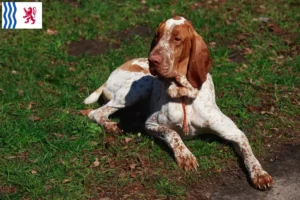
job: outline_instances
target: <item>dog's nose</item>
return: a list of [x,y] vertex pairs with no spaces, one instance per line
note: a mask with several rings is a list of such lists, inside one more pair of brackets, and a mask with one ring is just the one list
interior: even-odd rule
[[153,54],[149,56],[149,62],[153,64],[158,65],[162,62],[162,57],[161,56],[156,54]]

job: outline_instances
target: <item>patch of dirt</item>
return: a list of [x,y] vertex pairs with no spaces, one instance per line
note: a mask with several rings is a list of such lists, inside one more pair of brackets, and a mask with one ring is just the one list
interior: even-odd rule
[[[275,185],[271,190],[263,192],[254,189],[246,182],[244,178],[237,177],[236,175],[229,177],[230,173],[226,175],[224,179],[227,184],[221,186],[217,189],[211,194],[210,199],[215,200],[229,200],[249,199],[250,195],[252,199],[264,199],[268,200],[293,199],[300,199],[300,192],[299,194],[298,189],[300,182],[300,143],[295,145],[284,145],[275,152],[273,156],[268,159],[268,162],[263,163],[264,168],[272,175],[275,181]],[[240,174],[239,172],[236,173]]]
[[0,194],[4,196],[11,194],[13,194],[17,192],[17,188],[13,186],[0,186]]
[[231,62],[238,63],[243,63],[247,61],[245,59],[242,52],[238,50],[233,50],[230,54],[229,59]]
[[[75,56],[79,56],[83,54],[87,54],[89,56],[95,56],[104,54],[109,50],[114,49],[118,49],[120,46],[120,41],[125,41],[130,42],[135,36],[139,36],[145,38],[151,36],[154,31],[152,31],[149,27],[140,25],[135,26],[135,27],[118,32],[112,32],[109,34],[111,38],[116,38],[118,42],[112,42],[113,40],[108,38],[106,41],[91,40],[87,40],[73,41],[69,44],[67,46],[69,56],[70,55]],[[110,42],[105,42],[108,41]]]
[[86,54],[90,56],[94,56],[99,55],[106,53],[109,49],[117,49],[119,48],[119,44],[117,43],[113,43],[103,42],[95,40],[83,40],[79,41],[73,41],[67,46],[69,55],[76,56],[83,55],[81,54]]
[[154,32],[152,29],[146,26],[142,25],[137,25],[137,26],[124,30],[123,30],[119,32],[112,32],[108,35],[110,35],[115,38],[117,38],[124,41],[131,41],[134,36],[139,36],[144,38],[147,37],[151,36]]

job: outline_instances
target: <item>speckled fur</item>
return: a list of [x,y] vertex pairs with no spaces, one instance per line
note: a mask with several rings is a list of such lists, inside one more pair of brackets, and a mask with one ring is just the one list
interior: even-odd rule
[[[162,80],[144,71],[149,69],[147,58],[140,58],[128,62],[124,64],[129,71],[121,70],[122,66],[114,71],[110,76],[106,84],[100,87],[110,97],[110,101],[105,105],[89,113],[89,117],[98,123],[110,130],[117,130],[117,125],[109,120],[109,116],[120,109],[131,105],[145,98],[150,98],[149,106],[151,113],[147,119],[145,125],[145,130],[150,134],[165,141],[168,146],[172,149],[178,166],[186,170],[196,169],[198,165],[196,158],[184,144],[182,139],[191,138],[203,133],[211,132],[233,143],[237,151],[243,159],[252,180],[254,187],[262,190],[269,189],[273,184],[272,178],[262,167],[254,155],[251,148],[248,140],[244,133],[234,124],[234,122],[222,113],[216,104],[215,97],[215,91],[213,81],[211,75],[207,73],[207,79],[198,91],[192,88],[185,77],[177,77],[176,81],[185,87],[179,86],[173,82]],[[174,98],[186,95],[192,97],[186,99],[186,121],[188,128],[188,132],[184,134],[183,125],[183,120],[184,116],[181,102],[181,98]],[[95,98],[100,96],[98,89],[86,99],[85,103],[95,102]],[[183,21],[173,20],[166,23],[169,28],[175,26],[180,25]],[[130,65],[137,65],[143,68],[144,72],[130,71]],[[184,89],[189,88],[189,90]]]

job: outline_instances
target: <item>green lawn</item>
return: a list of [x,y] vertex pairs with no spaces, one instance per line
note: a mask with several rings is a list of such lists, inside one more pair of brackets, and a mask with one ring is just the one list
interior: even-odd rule
[[[208,44],[213,62],[212,74],[216,88],[217,102],[221,109],[236,122],[247,135],[256,154],[261,160],[272,152],[274,148],[285,142],[300,142],[299,129],[300,111],[300,72],[299,39],[300,4],[297,0],[275,1],[220,1],[192,1],[188,2],[181,0],[168,1],[164,0],[126,1],[67,0],[61,1],[43,1],[43,30],[0,30],[0,191],[0,199],[97,199],[107,197],[113,199],[155,199],[173,197],[184,199],[190,192],[190,184],[198,185],[200,191],[204,181],[210,181],[209,177],[221,176],[221,172],[228,169],[239,169],[237,158],[229,144],[210,137],[200,138],[185,142],[199,160],[199,171],[185,172],[178,168],[167,148],[163,143],[143,134],[135,133],[127,133],[118,136],[111,133],[104,133],[100,127],[81,114],[81,110],[98,107],[98,105],[85,106],[81,101],[106,80],[111,71],[127,60],[139,57],[147,57],[152,37],[158,24],[174,15],[182,15],[193,22],[195,28]],[[49,30],[58,31],[53,34]]]

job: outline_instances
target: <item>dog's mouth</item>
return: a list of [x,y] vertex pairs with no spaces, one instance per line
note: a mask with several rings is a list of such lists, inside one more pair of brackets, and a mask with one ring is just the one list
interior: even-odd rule
[[151,62],[149,62],[149,69],[150,73],[154,76],[158,76],[161,79],[168,79],[172,78],[172,74],[169,73],[169,68],[165,67],[160,67],[154,64],[151,64]]

